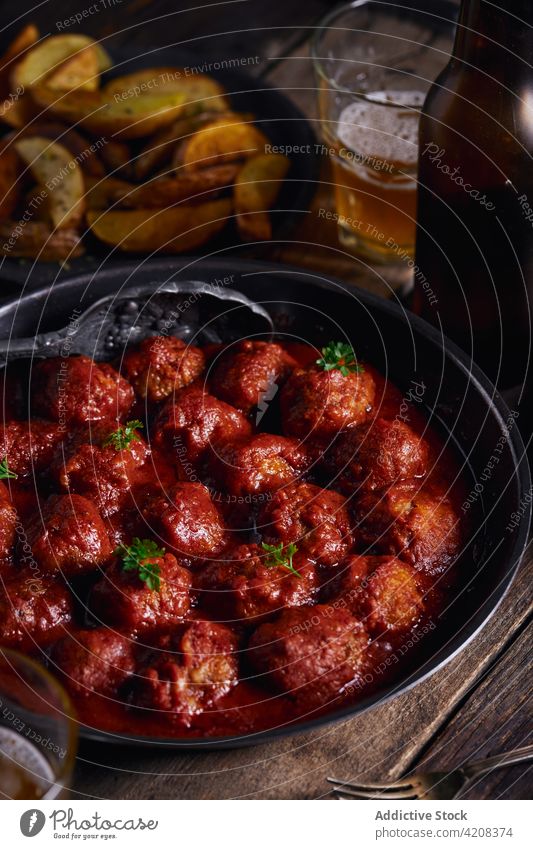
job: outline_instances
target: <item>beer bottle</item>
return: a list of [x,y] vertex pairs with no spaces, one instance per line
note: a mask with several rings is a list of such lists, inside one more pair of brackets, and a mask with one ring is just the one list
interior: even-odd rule
[[517,385],[525,380],[531,341],[531,303],[533,289],[533,0],[462,0],[452,57],[429,91],[423,108],[420,130],[419,181],[414,300],[414,310],[439,327],[468,353],[501,388]]

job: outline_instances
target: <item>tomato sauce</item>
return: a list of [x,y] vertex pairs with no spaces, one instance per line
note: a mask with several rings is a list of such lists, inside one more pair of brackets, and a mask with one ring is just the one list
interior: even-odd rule
[[[166,711],[135,706],[127,689],[114,696],[87,693],[74,699],[80,722],[87,727],[117,734],[139,735],[145,737],[173,737],[182,739],[227,736],[248,736],[266,730],[278,730],[356,702],[365,696],[380,689],[414,667],[424,653],[425,640],[430,640],[450,587],[455,579],[455,569],[448,569],[444,579],[439,579],[440,589],[427,599],[424,621],[415,621],[411,629],[399,637],[374,639],[368,649],[372,661],[367,667],[369,672],[359,678],[356,684],[348,683],[323,704],[299,703],[287,695],[281,695],[257,676],[257,672],[248,661],[244,651],[238,684],[201,713],[187,728]],[[460,516],[459,506],[464,499],[465,484],[460,475],[457,458],[440,433],[428,424],[424,408],[424,385],[413,383],[406,394],[386,380],[372,365],[364,364],[376,384],[372,416],[404,422],[429,445],[429,459],[425,481],[448,495],[454,508]],[[56,483],[41,474],[36,480],[32,476],[8,481],[11,498],[23,524],[39,509],[49,493],[56,491]],[[135,491],[145,496],[152,490],[169,490],[175,482],[175,471],[164,451],[153,447],[151,463],[140,467],[134,478]],[[313,366],[320,353],[308,345],[283,345],[285,351],[303,368]],[[109,518],[108,524],[113,530],[115,541],[119,541],[134,532],[131,520],[119,512]],[[280,427],[279,410],[276,403],[260,426],[260,430]],[[69,627],[73,633],[82,624],[95,624],[87,613],[82,623],[79,614]],[[206,616],[196,601],[189,614],[191,621]],[[246,628],[242,628],[239,636],[244,650],[246,643]],[[220,351],[212,346],[206,351],[208,360]],[[323,479],[311,472],[311,479],[323,486]],[[314,611],[312,605],[306,609],[311,620]],[[142,644],[143,635],[136,638]]]

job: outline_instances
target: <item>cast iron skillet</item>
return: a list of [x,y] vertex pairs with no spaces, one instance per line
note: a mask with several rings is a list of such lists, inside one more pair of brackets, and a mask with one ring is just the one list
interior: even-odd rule
[[[254,114],[256,124],[274,146],[290,146],[300,152],[290,157],[291,167],[276,203],[276,210],[271,212],[274,239],[286,237],[290,233],[299,217],[308,210],[317,186],[320,164],[315,148],[316,137],[309,122],[291,100],[279,90],[272,87],[260,77],[253,76],[253,66],[248,71],[239,67],[219,67],[216,63],[180,46],[152,49],[148,48],[141,56],[138,49],[129,50],[123,46],[117,49],[111,47],[109,51],[114,63],[113,68],[103,76],[103,83],[115,77],[152,67],[172,66],[204,70],[227,89],[233,111]],[[60,263],[13,259],[8,257],[0,258],[0,279],[12,283],[14,291],[20,291],[22,286],[36,288],[71,275],[89,272],[104,260],[107,265],[127,261],[128,255],[101,242],[87,233],[84,237],[87,253],[81,257],[72,259],[64,267]],[[241,253],[247,251],[247,245],[241,241],[231,220],[221,235],[207,242],[206,248],[211,251],[229,247]],[[146,140],[130,143],[133,149],[140,149]],[[95,139],[80,131],[90,141]],[[255,255],[261,246],[255,245]]]
[[[202,749],[243,746],[310,729],[354,715],[405,691],[450,661],[477,633],[495,611],[513,580],[526,544],[530,517],[527,509],[519,523],[514,520],[527,504],[531,481],[523,444],[510,410],[482,372],[453,343],[442,339],[435,329],[397,305],[350,286],[300,270],[234,259],[200,260],[175,258],[136,265],[132,263],[104,269],[94,278],[80,274],[47,290],[36,291],[0,307],[0,338],[30,335],[63,327],[77,308],[82,310],[101,297],[122,287],[184,279],[222,281],[268,308],[279,334],[317,344],[344,337],[351,340],[359,357],[373,363],[407,395],[414,381],[425,386],[422,402],[431,425],[439,429],[457,452],[475,495],[467,512],[471,524],[470,543],[463,557],[461,586],[415,662],[395,684],[383,687],[357,703],[314,720],[241,737],[178,740],[108,734],[92,728],[81,729],[83,738],[108,742]],[[487,473],[488,463],[494,457],[491,470]]]

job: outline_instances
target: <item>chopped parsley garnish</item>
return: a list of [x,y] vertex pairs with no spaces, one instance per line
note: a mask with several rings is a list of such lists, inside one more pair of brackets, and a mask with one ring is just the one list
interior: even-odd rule
[[354,372],[364,372],[363,367],[358,364],[354,350],[352,346],[348,344],[340,342],[331,342],[321,349],[322,358],[316,360],[316,364],[325,371],[330,371],[337,368],[345,377]]
[[141,440],[137,430],[142,429],[144,426],[142,422],[138,420],[130,420],[123,426],[119,426],[117,430],[105,437],[102,444],[105,447],[112,445],[117,451],[129,449],[132,442]]
[[142,539],[135,537],[129,546],[122,544],[115,550],[114,555],[122,558],[122,569],[125,571],[136,571],[140,580],[144,582],[150,590],[156,591],[160,592],[160,567],[155,563],[149,562],[151,558],[158,558],[163,557],[165,553],[165,549],[159,548],[155,542],[149,539]]
[[264,551],[268,553],[264,561],[266,568],[282,568],[301,578],[301,574],[293,567],[293,558],[297,551],[297,547],[293,542],[285,546],[281,543],[277,545],[270,545],[263,542],[261,545]]
[[19,475],[9,470],[7,456],[0,462],[0,480],[9,479],[17,479]]

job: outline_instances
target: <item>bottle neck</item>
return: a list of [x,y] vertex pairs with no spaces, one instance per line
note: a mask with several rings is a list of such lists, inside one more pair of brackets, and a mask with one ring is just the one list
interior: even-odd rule
[[496,63],[530,62],[533,49],[533,0],[505,0],[505,8],[502,0],[462,0],[453,54],[454,59],[466,62],[483,70],[489,65]]

